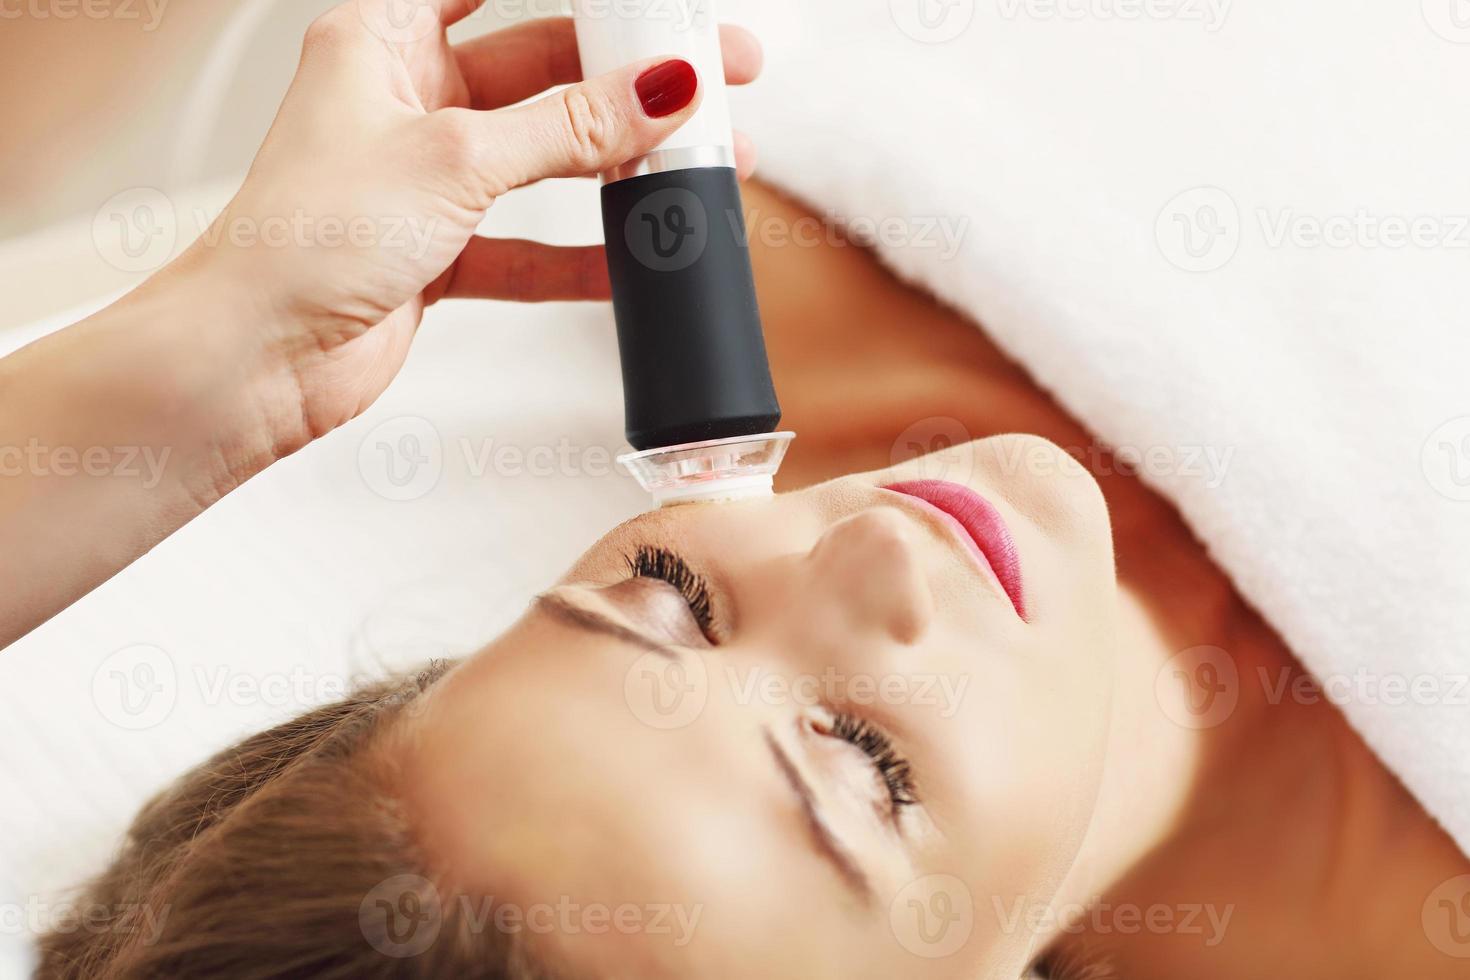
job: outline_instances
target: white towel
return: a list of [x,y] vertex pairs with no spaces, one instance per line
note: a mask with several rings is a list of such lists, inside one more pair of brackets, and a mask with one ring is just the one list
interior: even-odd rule
[[[877,247],[891,267],[967,313],[1106,444],[1156,455],[1142,476],[1175,504],[1246,598],[1268,618],[1379,755],[1470,853],[1470,315],[1470,198],[1463,165],[1470,148],[1470,22],[1452,18],[1455,1],[1303,0],[1290,4],[1195,0],[804,0],[740,0],[729,7],[768,40],[768,75],[738,99],[736,118],[761,144],[763,175],[842,217],[892,220]],[[937,217],[961,232],[956,247],[925,231]]]

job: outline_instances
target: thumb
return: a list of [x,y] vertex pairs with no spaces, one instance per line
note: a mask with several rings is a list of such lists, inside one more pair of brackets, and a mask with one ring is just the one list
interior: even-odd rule
[[485,134],[483,176],[500,193],[541,179],[582,176],[607,170],[652,150],[689,120],[701,101],[703,86],[692,64],[681,59],[655,58],[571,86],[531,104],[483,114],[489,132]]

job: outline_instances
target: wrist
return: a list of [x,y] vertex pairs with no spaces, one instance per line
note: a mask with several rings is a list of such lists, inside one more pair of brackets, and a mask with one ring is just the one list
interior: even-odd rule
[[279,412],[262,411],[275,372],[271,359],[249,335],[254,304],[209,277],[198,277],[186,266],[167,269],[132,293],[84,321],[47,336],[0,360],[0,577],[9,591],[0,614],[0,647],[29,630],[117,572],[283,453]]
[[130,430],[160,433],[174,450],[177,479],[190,498],[207,506],[279,459],[307,444],[298,404],[293,404],[291,372],[283,354],[271,347],[273,311],[267,295],[211,263],[208,256],[193,249],[102,313],[77,327],[89,332],[87,359],[99,369],[88,372],[92,397],[121,407],[134,418]]

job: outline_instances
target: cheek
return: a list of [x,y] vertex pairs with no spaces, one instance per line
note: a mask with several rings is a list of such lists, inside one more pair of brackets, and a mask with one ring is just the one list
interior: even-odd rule
[[[955,673],[953,687],[941,693],[941,708],[909,712],[906,721],[919,726],[914,759],[922,795],[945,839],[955,847],[962,865],[974,869],[988,910],[991,897],[1044,894],[1058,886],[1079,849],[1094,809],[1102,775],[1111,706],[1111,690],[1105,678],[1088,669],[1071,670],[1036,646],[1048,637],[1032,633],[1033,643],[991,647],[973,652],[968,669]],[[967,640],[956,632],[946,639],[961,647]]]
[[1080,761],[1101,753],[1109,720],[1118,661],[1118,626],[1119,604],[1110,548],[1050,554],[1050,567],[1041,566],[1050,586],[1027,636],[1032,667],[1020,682],[1029,688],[1028,701],[1038,708],[1038,723],[1050,724],[1073,741],[1070,749]]
[[1112,686],[1117,666],[1117,626],[1119,602],[1109,520],[1094,483],[1080,480],[1048,487],[1054,492],[1042,512],[1049,523],[1022,525],[1029,622],[1014,654],[1029,664],[1016,683],[1028,691],[1021,702],[1036,711],[1035,725],[1052,727],[1072,742],[1063,749],[1084,760],[1101,753],[1111,707]]

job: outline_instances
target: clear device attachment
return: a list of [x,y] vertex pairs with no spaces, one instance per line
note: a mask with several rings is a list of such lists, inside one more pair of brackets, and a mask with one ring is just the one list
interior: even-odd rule
[[734,501],[773,495],[773,480],[795,435],[789,431],[687,444],[619,456],[618,461],[652,495],[656,508],[686,503]]

